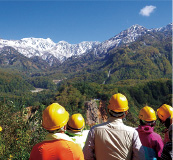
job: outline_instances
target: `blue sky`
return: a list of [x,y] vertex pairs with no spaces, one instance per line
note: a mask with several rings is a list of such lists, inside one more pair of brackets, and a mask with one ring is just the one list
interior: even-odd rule
[[39,38],[50,38],[56,43],[62,40],[66,41],[72,44],[79,43],[83,41],[98,41],[102,42],[116,35],[122,31],[130,27],[135,24],[141,25],[149,29],[162,27],[172,22],[172,0],[138,0],[134,1],[130,0],[118,0],[104,1],[96,0],[66,1],[37,1],[32,0],[28,1],[0,1],[0,38],[4,39],[13,40],[18,40],[24,38],[32,37]]

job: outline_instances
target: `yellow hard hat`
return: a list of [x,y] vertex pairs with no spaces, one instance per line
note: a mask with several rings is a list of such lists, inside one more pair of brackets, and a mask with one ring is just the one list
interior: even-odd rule
[[0,133],[2,131],[2,127],[0,125]]
[[128,104],[127,98],[122,94],[120,93],[116,93],[118,94],[114,94],[111,98],[109,102],[108,109],[113,111],[116,112],[123,112],[128,110],[129,109]]
[[148,106],[146,106],[142,108],[139,113],[139,119],[146,121],[155,121],[157,119],[156,116],[155,111],[153,110],[154,109]]
[[73,114],[70,118],[67,124],[67,128],[73,131],[81,131],[85,126],[85,121],[83,117],[80,113],[76,113],[78,114]]
[[171,118],[173,118],[173,107],[169,106],[171,105],[164,104],[159,108],[157,110],[157,114],[160,120],[161,119],[163,122],[167,120],[166,119],[170,117]]
[[42,120],[42,126],[47,130],[56,130],[66,125],[68,121],[69,117],[69,113],[65,110],[66,109],[57,103],[54,103],[50,105],[43,111]]

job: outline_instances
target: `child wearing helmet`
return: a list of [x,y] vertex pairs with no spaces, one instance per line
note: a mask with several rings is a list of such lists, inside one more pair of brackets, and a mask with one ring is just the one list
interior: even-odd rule
[[30,160],[67,160],[65,159],[72,160],[84,160],[84,156],[82,150],[79,145],[76,144],[64,133],[66,129],[66,125],[69,119],[69,113],[65,110],[66,109],[57,103],[54,103],[50,105],[43,111],[42,120],[42,126],[49,132],[46,137],[44,141],[39,143],[34,146],[31,152],[30,156]]
[[158,118],[162,124],[164,124],[166,128],[165,129],[163,132],[165,133],[164,141],[164,145],[165,144],[170,141],[168,133],[168,130],[171,124],[172,124],[173,114],[173,107],[169,106],[171,105],[164,104],[159,108],[157,110],[157,114]]
[[156,158],[161,157],[161,155],[163,148],[164,145],[162,140],[161,136],[154,132],[154,127],[156,123],[156,116],[155,112],[151,107],[147,106],[146,106],[142,108],[139,113],[140,124],[137,129],[141,142],[144,147],[145,152],[145,156],[147,160]]
[[70,118],[67,124],[67,128],[66,133],[75,143],[79,144],[79,145],[83,150],[83,148],[85,144],[86,139],[88,134],[88,130],[83,130],[85,126],[85,121],[83,117],[80,113],[76,113],[78,114],[73,114]]

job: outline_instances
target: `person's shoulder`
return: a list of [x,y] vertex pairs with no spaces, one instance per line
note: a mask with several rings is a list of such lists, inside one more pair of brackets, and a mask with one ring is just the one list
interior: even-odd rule
[[89,131],[90,130],[83,130],[82,133],[83,136],[87,136]]
[[90,130],[98,129],[104,127],[106,125],[107,125],[108,122],[106,122],[92,126]]
[[154,139],[162,139],[160,135],[157,133],[153,131],[151,134]]
[[136,128],[126,125],[124,125],[125,129],[129,131],[134,132],[136,131],[137,132]]
[[90,131],[88,130],[83,130],[82,133],[88,133]]
[[41,142],[40,142],[36,144],[35,144],[33,148],[38,148],[45,144],[46,142],[47,141],[43,141]]
[[44,147],[46,142],[47,141],[42,141],[42,142],[35,144],[32,149],[32,152],[38,152],[46,147]]
[[82,151],[82,150],[79,144],[76,143],[71,141],[66,141],[67,144],[70,149],[71,147],[71,150],[77,150],[80,151],[78,150]]

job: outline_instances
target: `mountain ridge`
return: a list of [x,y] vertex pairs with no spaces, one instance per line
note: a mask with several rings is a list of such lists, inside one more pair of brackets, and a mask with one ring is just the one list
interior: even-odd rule
[[59,72],[65,73],[72,76],[68,78],[78,81],[82,80],[86,81],[102,83],[114,83],[120,80],[135,79],[146,79],[165,78],[171,78],[172,72],[171,68],[172,64],[172,32],[170,29],[166,37],[164,32],[149,32],[137,38],[134,42],[116,47],[109,48],[105,54],[99,53],[98,55],[94,53],[98,50],[90,52],[80,57],[76,58],[77,57],[72,57],[68,59],[62,64],[54,69],[59,70]]
[[59,41],[58,43],[54,43],[50,38],[45,39],[41,38],[24,38],[20,40],[6,40],[0,39],[0,46],[1,50],[4,46],[10,46],[12,47],[25,56],[29,58],[37,56],[40,57],[47,62],[50,66],[54,65],[57,61],[61,63],[62,63],[72,56],[80,56],[84,54],[89,52],[94,51],[96,55],[105,54],[106,54],[109,49],[114,47],[118,47],[124,44],[128,44],[135,41],[138,37],[147,33],[148,32],[156,32],[160,31],[164,32],[171,29],[172,25],[172,23],[171,23],[167,25],[167,26],[159,28],[153,29],[147,29],[144,27],[137,24],[133,25],[127,29],[123,31],[111,38],[102,42],[94,41],[84,41],[80,43],[76,44],[69,44],[68,42],[64,41]]
[[85,41],[78,44],[69,44],[68,42],[62,41],[55,43],[49,38],[45,39],[41,38],[24,38],[20,40],[6,40],[0,39],[0,48],[2,48],[6,46],[10,46],[12,47],[24,55],[29,58],[36,56],[38,56],[42,58],[43,60],[47,60],[49,55],[51,55],[55,58],[62,62],[67,58],[73,55],[79,55],[85,52],[87,51],[85,50],[91,49],[91,48],[101,42],[89,42]]

